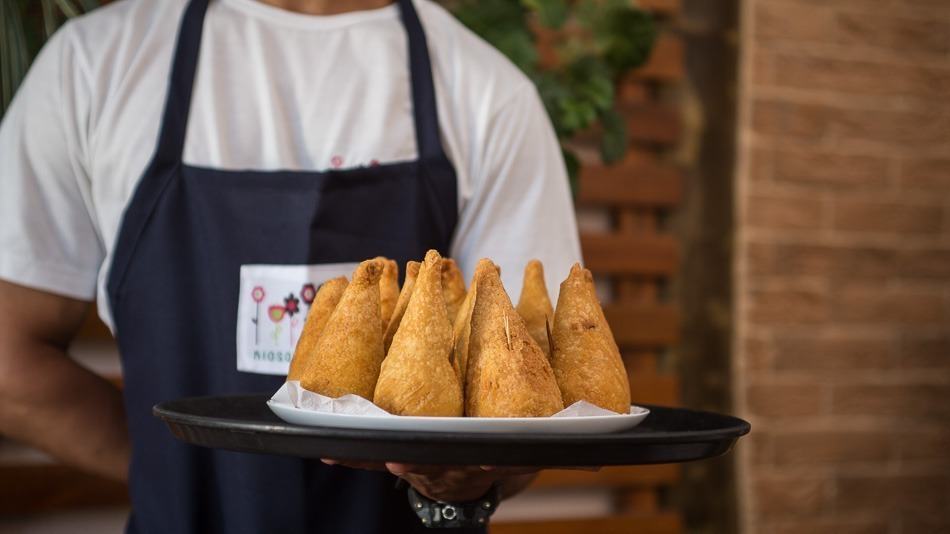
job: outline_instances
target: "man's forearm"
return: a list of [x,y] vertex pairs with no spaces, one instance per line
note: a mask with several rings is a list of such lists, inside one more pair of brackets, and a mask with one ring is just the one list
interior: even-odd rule
[[64,462],[112,479],[126,480],[129,457],[129,444],[121,392],[111,383],[81,366],[67,356],[62,348],[46,343],[18,343],[0,339],[0,433],[39,448]]

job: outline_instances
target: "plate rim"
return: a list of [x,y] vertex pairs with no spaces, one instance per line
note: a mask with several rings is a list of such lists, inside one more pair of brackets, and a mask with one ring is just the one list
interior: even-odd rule
[[[446,416],[402,416],[390,414],[386,415],[358,415],[327,412],[317,412],[279,402],[268,399],[266,403],[269,408],[273,405],[277,405],[283,408],[297,412],[316,413],[322,416],[341,417],[339,418],[357,417],[365,419],[381,419],[386,420],[396,417],[406,421],[449,421],[473,425],[475,421],[497,421],[502,420],[515,423],[540,424],[539,421],[547,421],[555,418],[548,417],[502,417],[494,418],[490,417]],[[631,408],[636,408],[644,411],[640,413],[636,413],[584,416],[569,416],[556,418],[560,421],[566,421],[587,420],[600,421],[619,417],[624,418],[644,418],[651,413],[649,409],[643,406],[631,404]]]

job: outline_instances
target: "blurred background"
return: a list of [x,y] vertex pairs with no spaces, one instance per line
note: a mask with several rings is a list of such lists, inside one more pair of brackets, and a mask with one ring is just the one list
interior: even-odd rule
[[[599,473],[549,471],[528,492],[502,506],[491,531],[498,534],[651,533],[866,533],[899,534],[950,532],[950,2],[942,0],[639,0],[637,10],[611,21],[584,19],[581,2],[494,0],[446,2],[469,25],[497,45],[536,80],[561,136],[573,174],[585,261],[597,277],[601,298],[630,372],[633,401],[724,411],[750,420],[754,431],[725,457],[693,464],[602,469]],[[21,533],[120,532],[126,515],[124,487],[68,468],[31,449],[0,437],[0,531]],[[92,6],[91,2],[2,0],[4,103],[17,73],[56,21]],[[118,359],[108,331],[92,318],[74,348],[74,357],[121,384]],[[37,32],[12,36],[14,23]],[[619,47],[627,56],[603,54]]]

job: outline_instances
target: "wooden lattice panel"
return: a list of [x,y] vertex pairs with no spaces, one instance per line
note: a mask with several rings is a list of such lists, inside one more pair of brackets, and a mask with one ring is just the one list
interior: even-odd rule
[[[676,376],[661,370],[671,367],[664,359],[679,337],[679,312],[674,303],[665,300],[663,288],[671,283],[680,260],[677,238],[663,230],[662,220],[679,205],[683,196],[683,171],[663,160],[663,153],[678,142],[682,128],[676,111],[657,97],[663,87],[678,83],[684,77],[683,42],[672,33],[662,33],[647,64],[624,79],[618,88],[618,105],[626,120],[632,149],[621,162],[607,167],[589,155],[598,153],[591,139],[580,138],[577,145],[584,161],[576,200],[580,209],[601,213],[610,221],[607,229],[582,231],[581,242],[585,263],[600,284],[611,288],[603,307],[628,368],[633,402],[673,405],[679,404],[679,381]],[[552,471],[543,473],[529,491],[573,490],[611,492],[614,515],[598,519],[543,520],[495,525],[492,534],[624,532],[681,532],[681,518],[662,503],[660,489],[675,484],[681,471],[674,465],[605,468],[595,473],[580,471]],[[662,22],[678,14],[679,0],[641,0],[637,4],[654,12]]]

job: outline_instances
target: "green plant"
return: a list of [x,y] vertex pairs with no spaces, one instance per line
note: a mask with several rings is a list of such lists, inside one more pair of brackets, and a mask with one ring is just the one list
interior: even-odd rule
[[[621,76],[644,63],[649,58],[656,32],[651,16],[631,5],[630,0],[441,0],[445,5],[467,26],[501,51],[535,82],[559,138],[573,185],[577,183],[578,159],[563,143],[598,122],[601,158],[607,163],[616,162],[627,150],[627,134],[623,118],[615,107],[615,86]],[[553,39],[554,61],[543,61],[538,52],[537,39],[539,29]]]
[[33,59],[44,43],[62,23],[67,18],[77,16],[96,7],[99,2],[91,0],[0,0],[0,118],[5,112],[24,77]]

